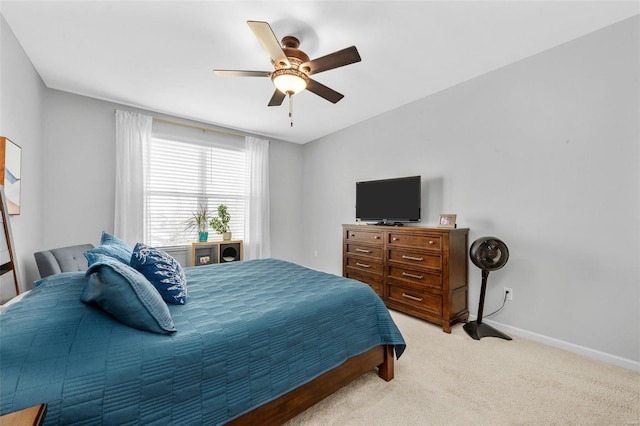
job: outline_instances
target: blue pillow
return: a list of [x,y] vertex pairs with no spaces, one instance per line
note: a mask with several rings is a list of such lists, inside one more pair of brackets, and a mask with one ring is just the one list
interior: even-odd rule
[[100,245],[86,252],[85,255],[90,267],[92,264],[91,256],[87,256],[88,253],[100,254],[112,257],[129,266],[132,253],[132,249],[126,242],[104,231],[103,232],[101,238]]
[[81,301],[88,304],[95,303],[104,311],[110,314],[119,321],[131,327],[146,331],[163,334],[174,333],[176,329],[167,306],[158,292],[141,273],[117,260],[105,255],[96,255],[94,264],[85,272],[89,279],[81,295]]
[[96,263],[107,258],[114,258],[106,254],[98,252],[93,249],[90,250],[84,253],[84,257],[85,257],[88,263],[89,267],[90,267]]
[[131,266],[143,274],[153,285],[158,291],[164,300],[168,303],[181,305],[186,303],[187,295],[187,286],[186,277],[183,269],[177,261],[167,253],[161,250],[146,245],[142,243],[137,243],[133,251],[131,258]]

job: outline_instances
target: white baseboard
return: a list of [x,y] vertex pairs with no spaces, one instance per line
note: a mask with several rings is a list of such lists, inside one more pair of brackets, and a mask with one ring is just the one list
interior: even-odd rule
[[[483,322],[495,327],[501,331],[555,347],[584,356],[595,359],[630,370],[640,372],[640,362],[610,354],[550,337],[515,327],[510,326],[496,321],[483,319]],[[469,321],[475,320],[476,316],[470,315]]]

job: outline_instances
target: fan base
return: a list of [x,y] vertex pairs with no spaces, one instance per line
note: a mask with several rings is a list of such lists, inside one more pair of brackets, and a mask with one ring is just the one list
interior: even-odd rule
[[463,328],[467,333],[467,334],[475,340],[479,340],[484,337],[496,337],[501,338],[507,340],[512,340],[512,338],[496,329],[484,323],[478,323],[475,321],[464,324]]

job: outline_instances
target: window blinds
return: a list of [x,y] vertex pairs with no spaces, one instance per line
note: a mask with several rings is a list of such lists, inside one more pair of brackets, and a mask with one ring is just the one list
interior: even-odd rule
[[[186,230],[189,218],[201,206],[207,207],[211,216],[217,215],[217,207],[221,204],[227,205],[231,220],[229,224],[235,240],[244,238],[245,186],[245,154],[244,147],[216,146],[208,143],[178,141],[157,137],[153,137],[147,147],[144,160],[144,206],[145,240],[150,246],[161,247],[181,245],[197,241],[197,229]],[[220,239],[213,229],[209,229],[210,239]]]

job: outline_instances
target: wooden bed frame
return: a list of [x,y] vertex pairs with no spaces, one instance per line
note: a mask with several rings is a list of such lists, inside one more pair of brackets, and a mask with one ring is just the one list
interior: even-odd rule
[[277,399],[263,405],[231,421],[228,425],[281,425],[371,370],[378,367],[378,376],[387,381],[393,380],[394,374],[394,352],[393,345],[386,345],[376,347],[360,355],[348,359],[344,363],[309,382],[283,395]]

